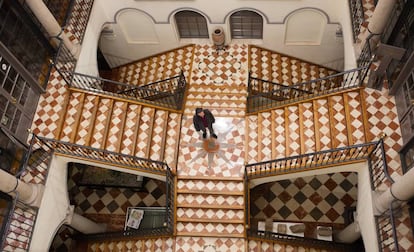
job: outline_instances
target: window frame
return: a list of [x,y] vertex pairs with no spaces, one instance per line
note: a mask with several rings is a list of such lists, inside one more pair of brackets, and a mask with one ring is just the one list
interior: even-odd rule
[[231,15],[229,19],[230,27],[231,39],[263,39],[263,17],[255,11],[247,10],[242,10],[235,12]]
[[206,18],[201,14],[197,12],[189,10],[183,10],[175,13],[174,17],[179,37],[182,39],[194,39],[192,38],[202,39],[209,38],[209,34],[207,22]]

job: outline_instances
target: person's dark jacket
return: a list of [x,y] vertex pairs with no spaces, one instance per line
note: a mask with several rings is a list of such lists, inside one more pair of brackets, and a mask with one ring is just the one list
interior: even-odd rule
[[[196,114],[195,114],[193,118],[193,123],[196,130],[197,131],[203,131],[205,134],[206,130],[201,117]],[[213,115],[208,109],[204,109],[204,115],[207,121],[210,132],[213,133],[214,131],[212,125],[215,121],[215,119]]]

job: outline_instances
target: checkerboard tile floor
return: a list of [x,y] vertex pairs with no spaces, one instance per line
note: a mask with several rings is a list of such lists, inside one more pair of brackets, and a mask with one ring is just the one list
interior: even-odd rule
[[[259,141],[256,130],[248,130],[253,133],[247,136],[246,129],[252,127],[258,127],[258,120],[267,122],[271,119],[275,120],[276,132],[283,132],[284,128],[279,126],[278,121],[285,118],[295,121],[292,111],[286,110],[276,110],[260,119],[250,116],[246,122],[243,104],[245,97],[240,96],[229,87],[246,87],[247,79],[247,49],[245,45],[234,46],[228,51],[235,55],[224,54],[215,60],[209,56],[212,52],[210,46],[200,45],[195,49],[195,59],[191,68],[193,72],[191,76],[189,91],[194,97],[187,102],[180,129],[180,138],[177,171],[179,175],[198,176],[241,177],[243,173],[243,165],[246,159],[250,163],[257,162],[258,153],[245,153],[245,144],[260,146],[262,158],[269,159],[269,143]],[[382,132],[388,135],[385,141],[389,165],[393,177],[397,177],[401,174],[399,157],[397,150],[402,146],[401,135],[393,97],[388,97],[384,91],[364,90],[364,98],[367,103],[367,116],[369,123],[370,135],[364,137],[369,141],[375,140]],[[282,208],[275,207],[275,198],[255,211],[255,216],[266,216],[273,212],[281,218],[305,219],[305,215],[309,213],[307,218],[311,218],[329,222],[341,222],[340,212],[337,206],[338,202],[345,202],[350,203],[354,198],[350,196],[343,199],[329,193],[323,196],[306,193],[300,188],[295,192],[287,192],[281,195],[290,198]],[[76,196],[72,199],[78,201],[78,211],[85,213],[103,213],[124,214],[127,206],[139,204],[152,205],[164,205],[165,199],[162,195],[161,185],[152,180],[148,194],[132,193],[123,190],[100,192],[85,188],[70,192]],[[52,74],[46,94],[40,99],[38,109],[34,119],[32,129],[36,134],[56,139],[55,131],[59,126],[59,117],[64,106],[67,91],[62,80],[56,74]],[[222,153],[211,158],[203,156],[197,143],[200,139],[200,135],[192,129],[192,121],[193,107],[199,105],[212,106],[212,111],[224,124],[223,130],[218,129],[219,137],[223,144],[228,144]],[[292,134],[281,136],[276,136],[274,158],[281,157],[287,152],[294,154],[298,152],[298,146],[283,146],[277,143],[284,141],[280,137],[297,137],[298,125],[293,123],[287,130]],[[316,122],[319,130],[318,134],[328,139],[332,137],[326,131],[323,116],[330,105],[335,110],[343,108],[344,104],[337,102],[334,98],[332,104],[316,104],[318,116],[320,122]],[[214,94],[205,95],[202,103],[194,102],[198,99],[197,92],[211,92],[225,91],[227,96],[218,96]],[[297,203],[314,195],[314,199],[305,204],[313,205],[311,211]],[[343,136],[339,133],[336,137],[337,146],[347,145]],[[362,141],[363,137],[360,133],[354,132],[353,139],[355,143]],[[361,115],[353,112],[359,110],[354,108],[351,115],[354,120],[361,121]],[[306,144],[310,146],[314,145],[311,133]],[[321,149],[328,149],[327,141],[321,141]],[[311,122],[305,120],[305,129],[312,128]],[[344,118],[336,118],[339,125],[344,125]],[[355,97],[351,96],[347,99],[352,105]],[[328,179],[318,183],[326,187]],[[265,130],[261,133],[269,137],[269,133]],[[234,62],[233,66],[229,65],[226,61]],[[302,111],[307,112],[307,108],[303,106]],[[141,134],[140,139],[148,137]],[[123,151],[127,152],[128,148],[124,147]],[[316,204],[322,196],[323,200]],[[83,141],[80,137],[76,141]],[[337,185],[342,184],[334,180]],[[198,238],[201,242],[204,238]],[[210,159],[212,163],[208,166]]]
[[264,184],[257,186],[251,190],[251,217],[257,220],[271,219],[284,221],[301,222],[314,222],[344,224],[345,221],[342,215],[346,207],[352,207],[356,206],[357,194],[357,173],[336,173],[330,174],[299,178],[292,180],[283,180]]

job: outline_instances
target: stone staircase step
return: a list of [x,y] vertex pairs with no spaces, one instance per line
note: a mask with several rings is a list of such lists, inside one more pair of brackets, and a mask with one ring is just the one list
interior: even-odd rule
[[99,149],[103,149],[124,154],[168,162],[171,168],[175,169],[177,162],[177,154],[180,135],[182,114],[165,110],[161,108],[154,108],[113,97],[96,94],[88,93],[81,90],[70,90],[68,101],[66,104],[66,108],[61,120],[60,126],[57,130],[57,135],[59,140],[70,142]]
[[216,221],[221,221],[227,223],[232,222],[239,223],[243,223],[244,219],[244,209],[235,210],[233,209],[227,209],[205,208],[201,208],[197,206],[193,208],[184,208],[178,207],[177,212],[177,220],[182,222],[197,221],[203,222]]
[[191,207],[197,206],[203,208],[212,208],[235,209],[239,209],[244,208],[244,195],[206,195],[194,193],[188,193],[186,194],[179,194],[177,197],[177,202],[182,208]]
[[220,237],[240,237],[244,236],[244,223],[216,223],[208,222],[210,223],[196,222],[177,222],[177,236],[197,236]]

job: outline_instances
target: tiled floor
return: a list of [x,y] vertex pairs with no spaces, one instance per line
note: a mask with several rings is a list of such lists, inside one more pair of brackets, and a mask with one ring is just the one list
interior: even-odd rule
[[251,217],[257,220],[262,220],[271,219],[275,221],[310,222],[345,224],[345,221],[343,216],[345,208],[355,207],[357,198],[357,173],[336,173],[330,174],[299,178],[292,180],[284,180],[275,182],[271,182],[257,186],[251,190]]
[[[387,157],[394,176],[398,176],[400,172],[397,150],[401,145],[401,135],[399,131],[393,97],[388,97],[382,93],[374,90],[365,90],[365,97],[359,100],[366,100],[368,125],[364,125],[370,135],[361,136],[361,132],[355,130],[351,136],[344,131],[346,116],[352,116],[357,121],[361,122],[361,115],[353,112],[348,115],[342,115],[341,112],[347,104],[339,97],[332,97],[329,104],[322,104],[323,100],[319,100],[314,113],[320,113],[318,125],[320,142],[315,141],[314,133],[310,132],[316,124],[311,121],[310,107],[305,104],[301,107],[290,107],[267,114],[245,117],[245,97],[231,93],[238,88],[247,87],[248,55],[247,45],[235,45],[226,52],[213,58],[213,51],[209,45],[197,45],[195,51],[195,58],[192,69],[189,91],[193,98],[186,103],[180,131],[177,171],[178,175],[195,176],[242,177],[244,162],[252,163],[267,159],[299,154],[301,150],[298,141],[300,130],[305,131],[303,145],[311,149],[318,145],[320,149],[347,145],[351,139],[356,143],[365,138],[369,141],[375,140],[383,131],[390,137],[386,139]],[[291,198],[282,204],[282,198],[275,197],[265,199],[268,203],[255,210],[255,216],[274,216],[278,214],[276,218],[301,219],[312,218],[318,221],[341,222],[341,213],[338,203],[353,204],[354,196],[343,198],[325,191],[322,195],[311,186],[311,190],[305,192],[299,187],[280,195],[287,195],[285,199]],[[163,205],[164,200],[157,191],[160,185],[152,181],[148,193],[144,195],[137,193],[130,194],[125,191],[116,191],[98,192],[86,188],[78,191],[71,191],[77,203],[77,210],[87,214],[97,213],[108,214],[124,214],[127,205],[136,205],[143,201],[147,205]],[[57,76],[52,76],[47,93],[40,101],[33,125],[34,132],[43,136],[55,138],[55,131],[59,124],[58,120],[63,108],[65,89]],[[201,145],[201,135],[193,130],[192,121],[193,112],[196,105],[211,109],[218,119],[215,124],[221,151],[213,154],[203,152]],[[324,123],[329,112],[336,121],[334,128]],[[318,182],[300,182],[311,185],[320,184],[327,188],[329,178],[325,178]],[[200,249],[204,246],[217,247],[216,243],[207,244],[203,238],[193,238],[200,242]],[[305,208],[298,203],[308,197],[314,199],[306,201],[310,208]],[[275,126],[277,136],[272,136],[272,132],[268,130],[271,124]],[[229,247],[238,246],[239,241],[229,240]],[[195,243],[189,238],[180,238],[186,248],[185,242]],[[148,141],[148,136],[141,135],[138,141]],[[274,137],[273,143],[265,141],[270,137]],[[288,127],[281,123],[285,120],[289,120]],[[219,96],[220,92],[226,92],[227,96]],[[281,183],[272,185],[281,189]],[[352,105],[354,98],[347,97]],[[303,121],[296,116],[303,114]],[[356,185],[345,178],[346,183]],[[140,156],[140,149],[137,149],[136,155]],[[337,184],[342,184],[335,179],[331,179]],[[319,198],[325,199],[316,204]],[[246,145],[250,149],[246,154]],[[356,128],[361,125],[350,125]],[[358,105],[353,110],[359,110]],[[343,188],[339,186],[330,189]],[[142,123],[142,127],[149,126]],[[287,141],[290,145],[283,145]],[[198,96],[199,91],[202,95]]]

